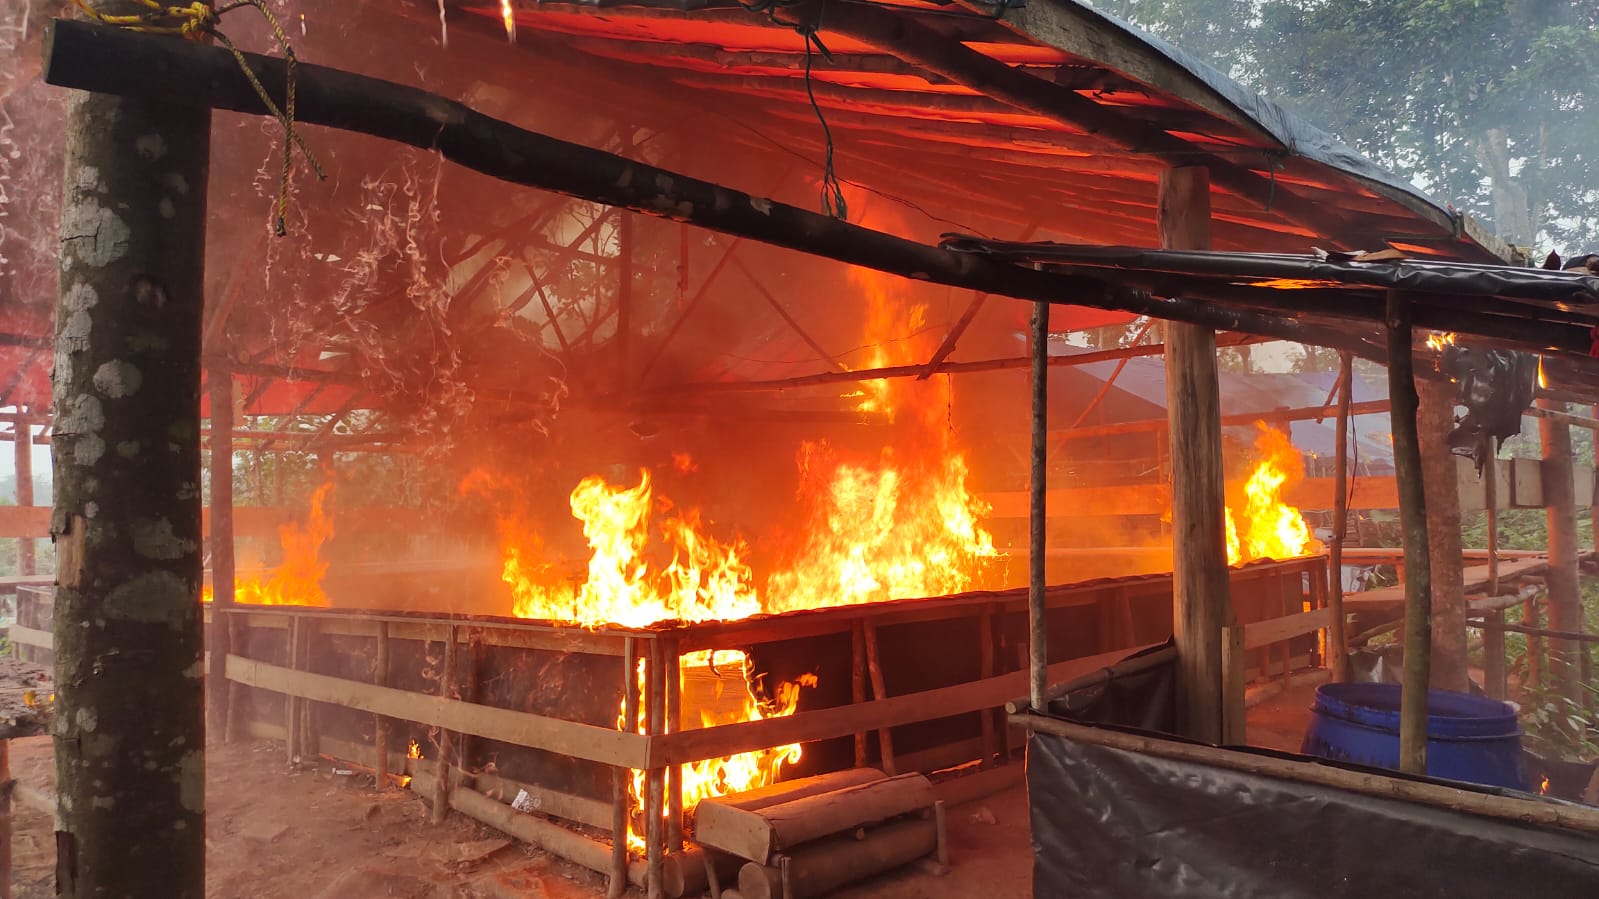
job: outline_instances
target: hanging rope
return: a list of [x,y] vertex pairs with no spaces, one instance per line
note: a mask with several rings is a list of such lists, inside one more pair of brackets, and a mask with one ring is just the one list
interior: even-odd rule
[[773,23],[791,28],[804,39],[804,82],[809,103],[822,129],[824,138],[824,154],[820,204],[823,213],[837,219],[844,220],[848,218],[848,207],[834,165],[835,149],[830,127],[816,98],[812,71],[815,54],[830,62],[832,55],[819,36],[825,11],[825,0],[819,4],[815,23],[785,21],[777,16],[778,10],[798,7],[805,0],[757,0],[750,2],[738,1],[748,11],[765,16]]
[[[283,127],[285,135],[274,228],[278,236],[286,235],[286,215],[292,165],[292,150],[297,146],[320,181],[327,177],[316,157],[302,139],[295,124],[297,58],[279,21],[262,0],[241,0],[216,8],[204,2],[193,2],[186,6],[171,6],[150,0],[135,0],[145,11],[127,15],[106,15],[90,7],[86,0],[74,0],[75,5],[93,20],[116,27],[139,32],[174,35],[197,41],[212,37],[230,51],[242,72],[271,116]],[[217,27],[221,15],[246,7],[255,8],[268,23],[283,54],[286,65],[285,103],[280,109],[250,66],[242,51]]]

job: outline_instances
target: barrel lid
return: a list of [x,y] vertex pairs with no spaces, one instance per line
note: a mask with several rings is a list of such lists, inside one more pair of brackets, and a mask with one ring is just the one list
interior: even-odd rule
[[[1452,691],[1429,690],[1427,736],[1446,738],[1511,736],[1520,733],[1516,708],[1509,703]],[[1322,684],[1317,690],[1312,710],[1325,715],[1394,733],[1398,733],[1401,692],[1400,685],[1375,683]]]

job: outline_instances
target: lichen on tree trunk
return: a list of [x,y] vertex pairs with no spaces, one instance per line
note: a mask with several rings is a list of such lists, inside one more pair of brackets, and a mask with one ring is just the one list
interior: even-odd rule
[[56,664],[57,896],[201,899],[204,889],[204,747],[200,537],[199,360],[209,110],[151,104],[104,95],[74,94],[69,100],[54,380],[54,506],[51,531],[59,552],[54,627]]
[[1432,595],[1431,614],[1432,645],[1430,687],[1465,692],[1468,688],[1466,644],[1466,612],[1462,564],[1461,519],[1456,462],[1447,442],[1454,423],[1455,386],[1445,380],[1416,378],[1419,402],[1418,429],[1426,502]]

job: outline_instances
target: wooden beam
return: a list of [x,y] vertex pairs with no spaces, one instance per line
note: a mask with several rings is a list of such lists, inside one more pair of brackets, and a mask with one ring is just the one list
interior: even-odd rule
[[[1166,329],[1166,382],[1171,446],[1184,448],[1172,457],[1173,631],[1179,652],[1177,717],[1179,732],[1204,742],[1217,743],[1224,739],[1223,629],[1233,625],[1223,515],[1225,504],[1219,388],[1214,333],[1195,325],[1173,324]],[[1162,246],[1173,249],[1206,249],[1209,244],[1209,176],[1204,168],[1188,167],[1168,171],[1162,177],[1159,199]]]
[[1412,321],[1407,297],[1397,291],[1389,291],[1387,303],[1391,424],[1407,575],[1405,585],[1404,661],[1400,723],[1400,771],[1418,775],[1426,773],[1427,719],[1431,642],[1431,571],[1427,512],[1417,420],[1419,401],[1414,380]]

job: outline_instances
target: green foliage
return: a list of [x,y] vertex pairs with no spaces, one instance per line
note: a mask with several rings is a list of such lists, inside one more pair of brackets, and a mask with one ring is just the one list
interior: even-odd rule
[[1546,250],[1580,251],[1599,238],[1599,7],[1585,0],[1264,0],[1106,0],[1098,5],[1154,32],[1275,99],[1441,198],[1488,221],[1509,241]]

